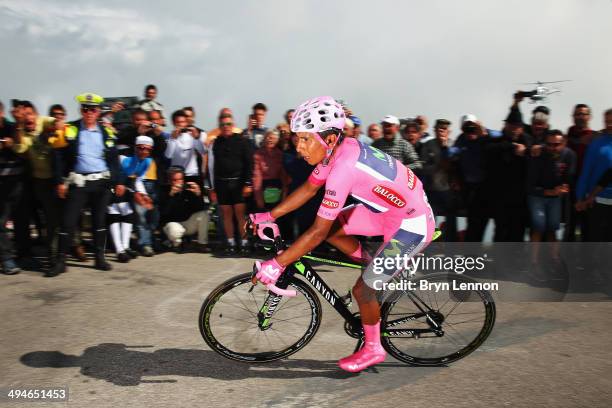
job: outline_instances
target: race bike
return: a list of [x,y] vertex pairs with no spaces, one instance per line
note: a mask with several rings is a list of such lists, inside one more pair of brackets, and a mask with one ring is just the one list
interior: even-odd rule
[[[357,340],[355,350],[362,348],[364,335],[359,314],[351,311],[351,293],[341,296],[323,280],[311,265],[310,260],[361,269],[358,264],[314,257],[307,255],[288,266],[275,285],[253,284],[255,270],[228,279],[213,290],[202,304],[199,316],[199,329],[205,341],[212,350],[229,359],[252,363],[264,363],[286,358],[306,346],[316,335],[322,319],[322,308],[317,291],[344,320],[344,329],[347,335]],[[389,355],[412,366],[440,366],[459,360],[477,349],[488,337],[494,326],[496,310],[490,291],[456,288],[477,282],[470,277],[454,273],[433,273],[416,278],[404,272],[393,278],[395,284],[413,280],[415,290],[395,290],[380,293],[381,311],[381,343]],[[274,255],[287,248],[275,223],[257,225],[257,234]],[[418,289],[421,278],[449,289],[437,291]],[[266,233],[270,228],[272,235]]]

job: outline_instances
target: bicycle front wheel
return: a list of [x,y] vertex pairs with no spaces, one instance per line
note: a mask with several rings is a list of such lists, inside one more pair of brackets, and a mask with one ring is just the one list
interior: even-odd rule
[[[463,284],[475,284],[475,280],[460,274],[435,273],[421,278],[429,283],[437,284],[426,290],[418,290],[396,293],[382,309],[382,344],[389,353],[398,360],[417,366],[436,366],[451,363],[466,356],[475,350],[484,342],[491,332],[495,322],[496,308],[490,293],[480,289],[461,289]],[[420,287],[420,281],[416,281],[416,288]]]
[[199,327],[204,340],[213,350],[229,359],[245,362],[268,362],[281,359],[293,354],[305,346],[315,335],[320,325],[322,310],[319,300],[313,290],[304,282],[296,278],[291,278],[289,288],[296,290],[297,296],[289,298],[276,295],[266,289],[262,284],[252,285],[250,272],[230,279],[220,285],[207,297],[202,306],[199,317]]

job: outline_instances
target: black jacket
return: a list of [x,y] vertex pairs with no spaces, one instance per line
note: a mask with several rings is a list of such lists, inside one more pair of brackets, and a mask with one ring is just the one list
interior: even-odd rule
[[179,222],[186,221],[190,216],[199,211],[205,210],[206,207],[204,202],[202,196],[196,196],[193,192],[186,190],[172,196],[170,196],[170,186],[166,186],[162,188],[162,192],[160,196],[160,216],[162,225],[171,222]]

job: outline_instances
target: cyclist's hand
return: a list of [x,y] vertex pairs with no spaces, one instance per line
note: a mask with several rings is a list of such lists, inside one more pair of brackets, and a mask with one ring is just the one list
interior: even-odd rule
[[274,222],[276,218],[272,217],[271,212],[265,212],[263,213],[255,213],[249,214],[249,217],[253,224],[270,223]]
[[282,266],[277,262],[276,258],[263,262],[257,261],[256,260],[255,264],[257,272],[255,277],[260,281],[265,284],[275,284],[278,279],[285,269],[286,268]]

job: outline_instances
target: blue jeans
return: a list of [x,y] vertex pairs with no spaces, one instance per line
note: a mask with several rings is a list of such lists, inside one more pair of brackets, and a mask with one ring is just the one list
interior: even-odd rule
[[143,183],[147,192],[153,201],[154,206],[153,209],[149,210],[136,204],[134,205],[138,218],[137,231],[138,229],[138,243],[140,247],[153,245],[153,234],[159,223],[158,197],[156,181],[152,180],[144,180]]
[[561,214],[561,197],[548,197],[534,196],[530,195],[528,198],[528,204],[531,222],[531,229],[540,233],[551,232],[555,232],[560,228]]

